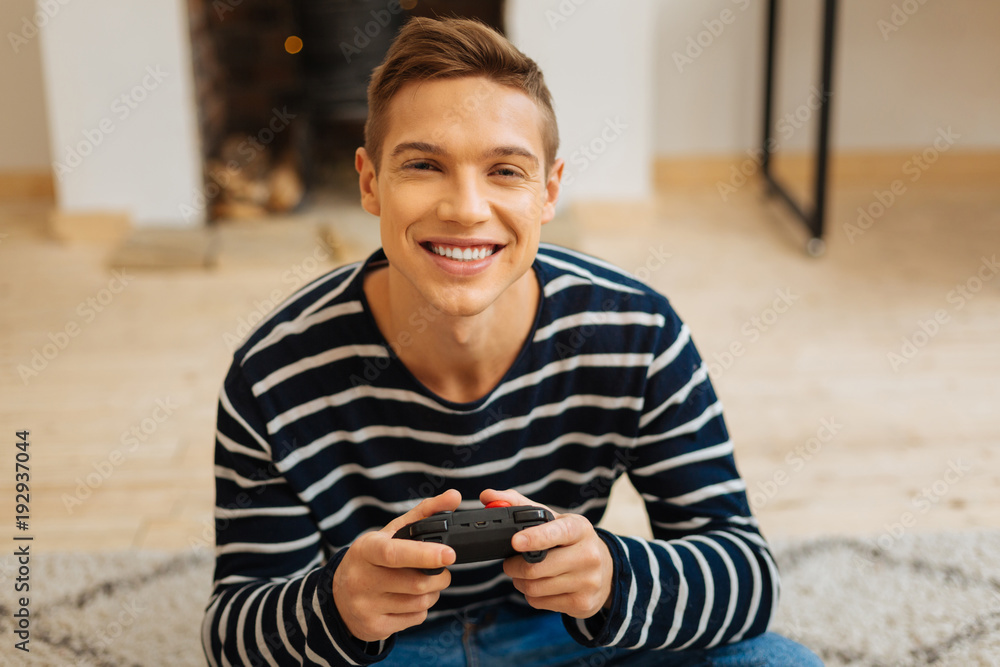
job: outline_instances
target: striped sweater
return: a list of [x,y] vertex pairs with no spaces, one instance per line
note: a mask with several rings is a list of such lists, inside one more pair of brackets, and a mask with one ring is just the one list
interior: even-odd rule
[[[577,512],[597,523],[605,510],[612,481],[625,472],[646,503],[654,540],[620,536],[598,529],[615,562],[612,608],[584,621],[564,616],[566,628],[581,645],[676,649],[708,647],[764,633],[777,603],[779,575],[750,511],[719,403],[688,330],[662,296],[608,263],[544,243],[532,265],[543,294],[531,332],[514,364],[492,392],[472,403],[453,403],[436,396],[415,379],[392,352],[397,343],[381,337],[361,289],[365,272],[386,262],[381,250],[364,262],[336,269],[303,288],[260,324],[237,351],[219,398],[216,449],[216,584],[203,621],[203,643],[210,665],[369,664],[392,650],[393,638],[367,644],[350,636],[332,601],[332,575],[350,544],[361,533],[380,528],[427,497],[455,487],[464,497],[460,509],[477,509],[483,488],[510,488],[559,512]],[[432,618],[492,600],[523,600],[496,561],[452,566],[452,583],[429,613]],[[428,323],[418,313],[409,323],[418,331]]]

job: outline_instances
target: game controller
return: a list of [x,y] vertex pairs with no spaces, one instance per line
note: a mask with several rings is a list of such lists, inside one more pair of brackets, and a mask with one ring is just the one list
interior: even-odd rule
[[[505,501],[494,501],[483,509],[438,513],[403,527],[394,534],[394,538],[444,544],[453,548],[456,554],[456,563],[476,562],[506,558],[520,553],[530,563],[542,562],[546,555],[546,551],[516,552],[511,545],[511,538],[522,529],[546,523],[554,518],[551,512],[541,507],[529,506],[511,506]],[[433,575],[442,572],[444,568],[422,570],[427,574]]]

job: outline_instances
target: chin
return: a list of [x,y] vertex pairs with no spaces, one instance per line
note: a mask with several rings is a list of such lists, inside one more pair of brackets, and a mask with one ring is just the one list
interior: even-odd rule
[[466,288],[452,298],[448,295],[438,295],[438,298],[430,300],[434,307],[447,317],[470,317],[478,315],[487,310],[495,301],[495,295],[470,294]]
[[488,309],[490,304],[473,303],[467,302],[460,303],[448,302],[436,304],[436,308],[445,316],[458,318],[465,317],[473,317],[481,314]]

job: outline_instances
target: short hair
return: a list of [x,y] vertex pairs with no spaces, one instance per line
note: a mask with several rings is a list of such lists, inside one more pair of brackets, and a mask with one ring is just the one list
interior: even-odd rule
[[437,79],[481,76],[498,84],[513,87],[523,92],[536,103],[541,112],[541,131],[546,172],[554,162],[559,141],[557,124],[550,94],[538,65],[515,47],[500,33],[476,20],[455,18],[439,19],[413,17],[403,27],[392,43],[382,63],[374,69],[367,89],[368,115],[364,130],[365,148],[378,171],[387,127],[389,106],[394,95],[405,85],[411,82]]

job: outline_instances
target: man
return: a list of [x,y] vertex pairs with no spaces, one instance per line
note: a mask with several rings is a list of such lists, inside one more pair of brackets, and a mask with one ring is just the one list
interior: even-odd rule
[[[688,332],[663,297],[605,262],[539,243],[541,225],[552,219],[563,172],[554,113],[540,70],[500,35],[474,21],[413,20],[402,30],[370,84],[365,146],[355,154],[363,207],[379,219],[383,247],[367,260],[334,271],[302,289],[251,334],[236,355],[220,396],[216,452],[217,514],[216,587],[203,625],[203,644],[211,664],[543,665],[580,664],[819,664],[799,645],[765,631],[777,602],[777,570],[749,509],[718,403]],[[398,528],[440,511],[478,508],[495,500],[548,507],[556,520],[520,532],[511,542],[516,551],[549,550],[543,562],[529,563],[519,556],[502,561],[456,565],[451,547],[391,538]],[[624,471],[645,500],[656,541],[617,536],[593,527],[604,511],[611,482]],[[452,565],[436,576],[423,571]]]

